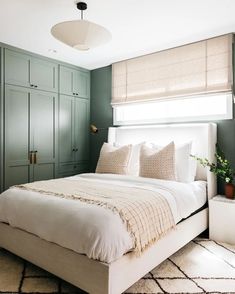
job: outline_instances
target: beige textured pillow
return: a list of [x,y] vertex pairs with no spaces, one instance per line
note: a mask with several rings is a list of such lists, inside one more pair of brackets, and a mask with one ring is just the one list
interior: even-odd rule
[[101,149],[99,158],[96,169],[96,173],[103,173],[124,174],[128,174],[128,167],[131,153],[132,145],[127,145],[120,147],[114,147],[113,145],[106,143],[104,143]]
[[[144,142],[140,142],[142,143],[134,144],[132,145],[130,159],[128,167],[128,175],[137,176],[139,176],[139,164],[140,150],[142,145],[146,143]],[[120,147],[122,146],[114,144],[116,145],[113,146],[121,148]]]
[[152,148],[148,147],[145,145],[142,146],[140,152],[140,176],[143,177],[160,179],[176,181],[175,162],[175,147],[174,142],[171,142],[171,143],[159,150],[159,149]]

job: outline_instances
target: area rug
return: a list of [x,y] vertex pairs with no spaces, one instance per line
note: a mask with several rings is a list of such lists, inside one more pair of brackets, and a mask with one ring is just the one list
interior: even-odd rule
[[[131,294],[149,294],[166,293],[170,294],[203,293],[235,293],[235,246],[216,242],[206,239],[195,239],[184,247],[153,270],[124,293]],[[85,292],[69,284],[41,269],[2,249],[0,252],[0,293],[9,293],[16,294],[20,293],[51,294],[76,293],[85,294]]]

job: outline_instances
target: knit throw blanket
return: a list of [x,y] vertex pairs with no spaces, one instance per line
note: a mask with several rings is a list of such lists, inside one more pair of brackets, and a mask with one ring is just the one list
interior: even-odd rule
[[138,255],[154,242],[161,238],[166,232],[175,227],[173,216],[167,200],[159,193],[147,188],[136,186],[132,187],[115,184],[103,183],[93,180],[89,180],[78,178],[77,180],[59,179],[45,181],[41,181],[15,186],[18,188],[42,193],[42,197],[49,195],[69,199],[77,200],[91,204],[100,206],[111,210],[119,215],[133,239],[134,243],[134,251]]

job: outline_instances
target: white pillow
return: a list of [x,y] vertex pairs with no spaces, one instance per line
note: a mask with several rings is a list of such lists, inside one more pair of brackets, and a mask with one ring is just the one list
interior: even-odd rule
[[[177,181],[187,183],[192,182],[195,180],[196,172],[196,168],[197,164],[195,160],[190,156],[192,148],[192,142],[189,142],[178,145],[175,146],[175,159],[176,175]],[[151,143],[152,147],[160,149],[162,148],[162,146]]]
[[164,147],[160,149],[158,148],[151,148],[145,145],[142,146],[140,152],[140,173],[139,173],[141,177],[153,178],[167,180],[175,181],[176,179],[175,164],[175,149],[174,142],[171,142],[171,143]]
[[99,158],[96,169],[96,173],[103,173],[124,174],[128,174],[128,170],[130,158],[131,153],[132,145],[126,145],[119,148],[107,143],[104,143],[101,149]]
[[192,142],[189,142],[184,144],[176,146],[175,154],[176,162],[176,166],[177,180],[180,182],[185,182],[187,183],[192,182],[195,180],[196,170],[196,161],[190,156],[192,148]]
[[190,157],[190,172],[188,180],[190,180],[187,182],[191,182],[195,181],[197,169],[197,162],[194,158]]

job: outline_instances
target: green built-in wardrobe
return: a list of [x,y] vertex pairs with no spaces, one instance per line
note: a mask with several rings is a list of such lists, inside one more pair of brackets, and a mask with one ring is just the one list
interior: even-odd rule
[[33,181],[42,180],[73,175],[77,173],[88,171],[89,161],[89,140],[90,96],[90,75],[89,71],[26,52],[2,44],[1,49],[1,157],[1,178],[0,189],[4,190],[13,185]]

